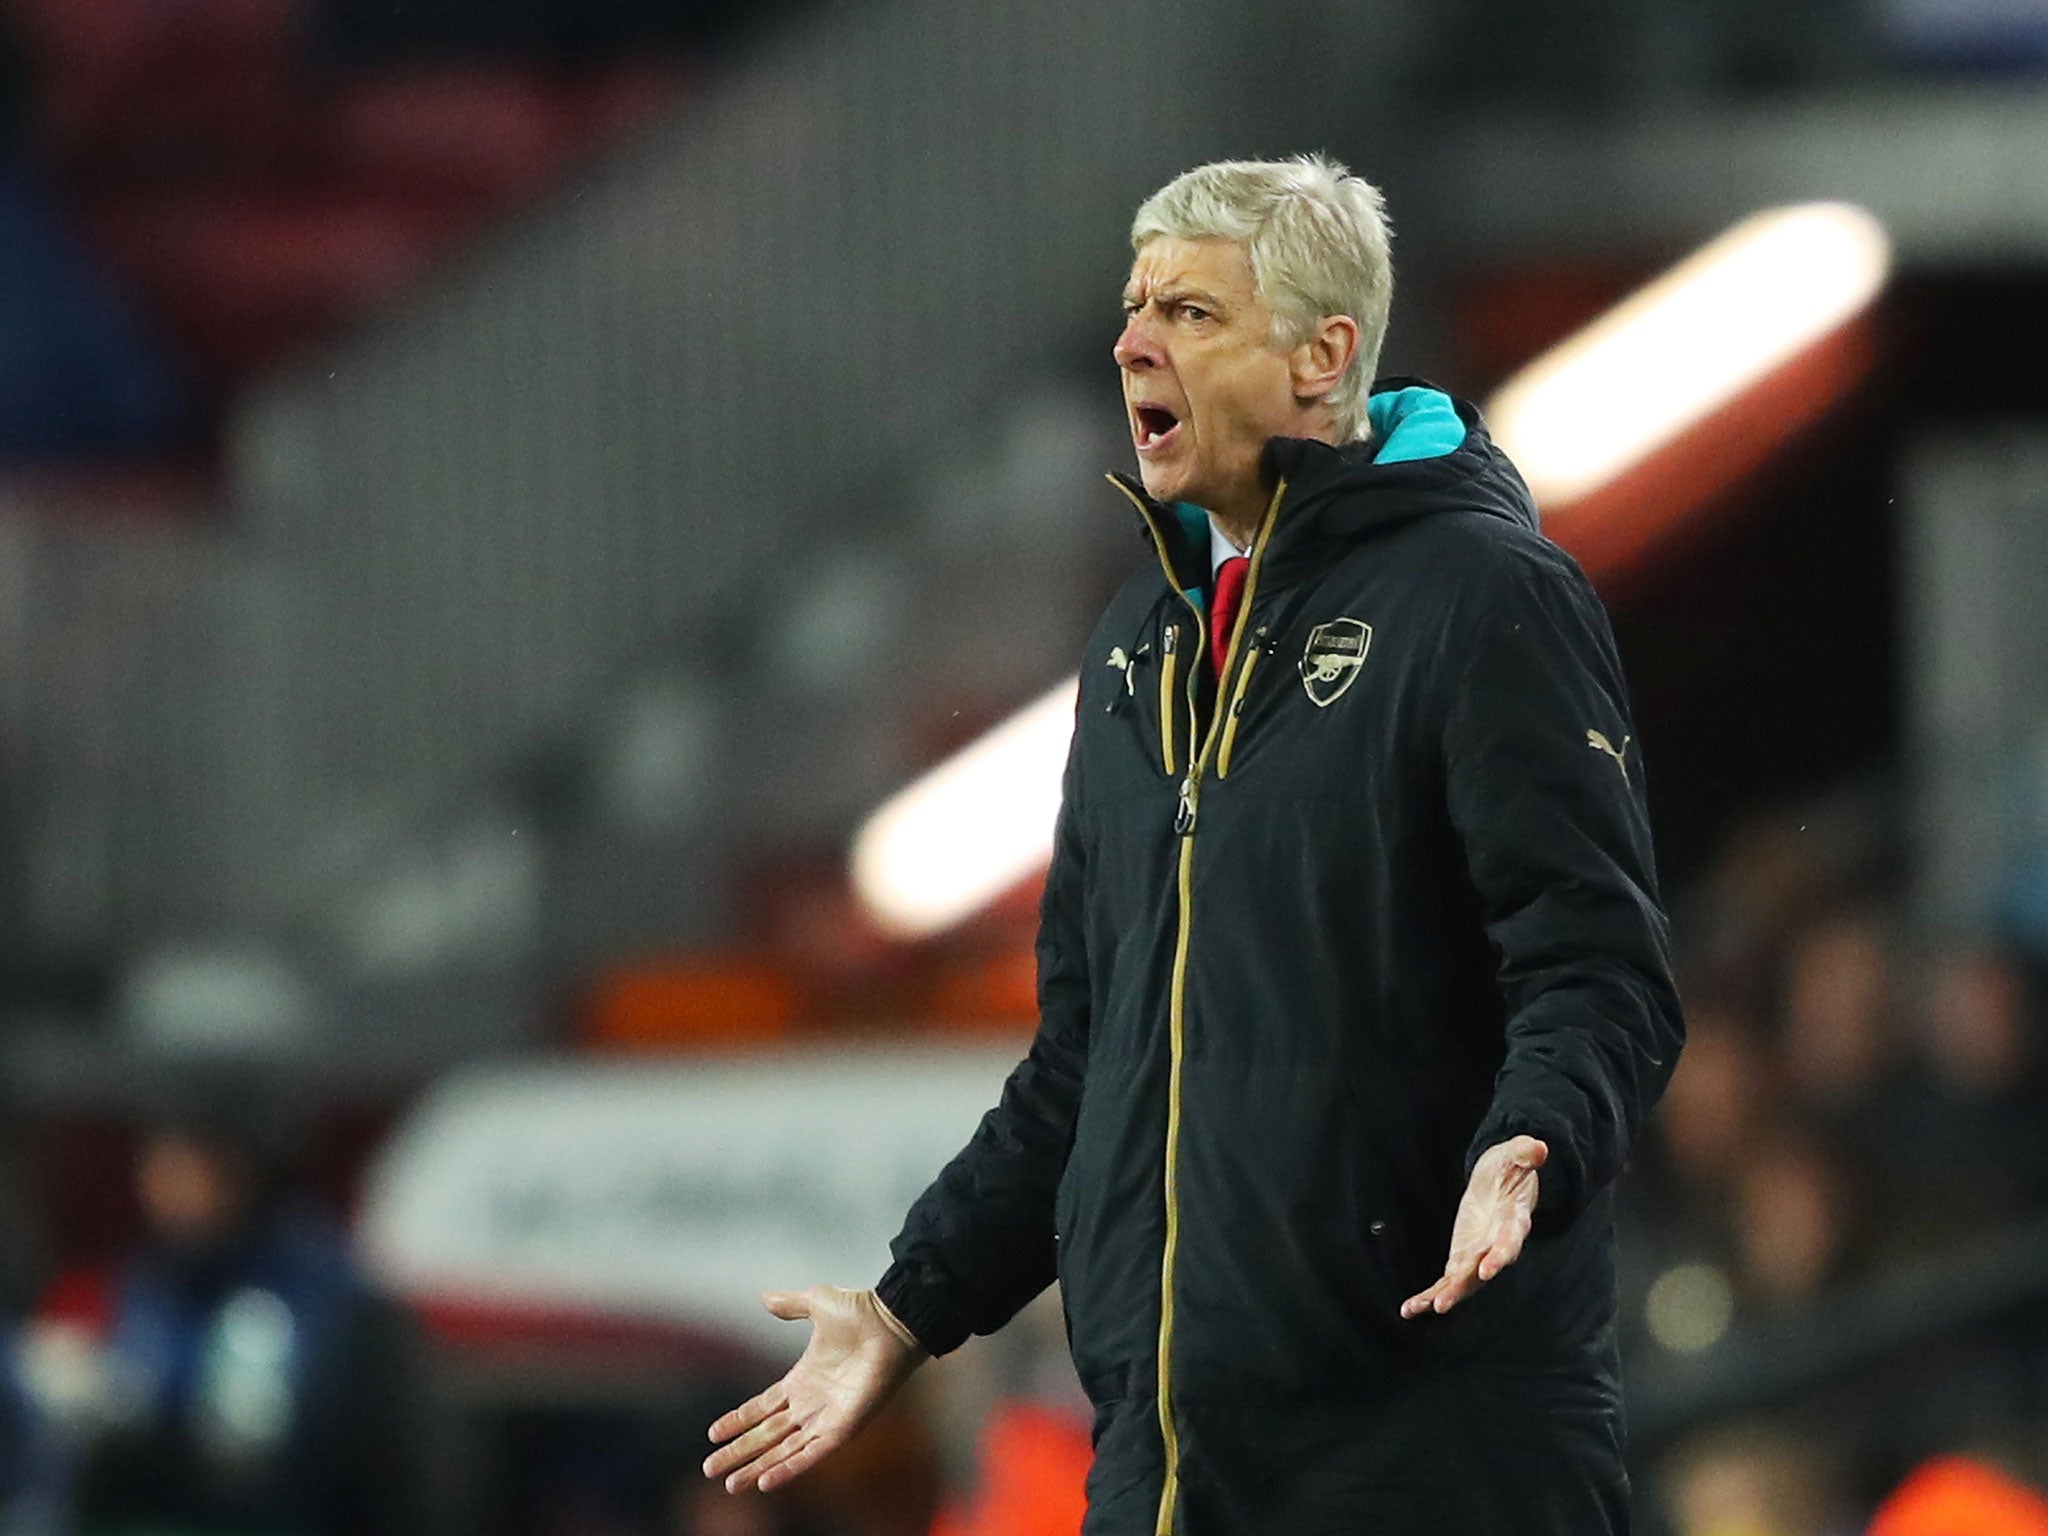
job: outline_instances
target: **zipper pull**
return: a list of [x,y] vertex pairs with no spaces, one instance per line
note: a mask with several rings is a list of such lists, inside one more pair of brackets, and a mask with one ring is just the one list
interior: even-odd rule
[[1183,837],[1190,836],[1194,830],[1196,818],[1193,775],[1190,774],[1181,781],[1174,827],[1176,834]]

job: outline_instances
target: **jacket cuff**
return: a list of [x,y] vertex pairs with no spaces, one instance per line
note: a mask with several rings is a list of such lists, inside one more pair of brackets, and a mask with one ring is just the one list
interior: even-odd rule
[[917,1341],[926,1353],[935,1357],[951,1352],[963,1343],[972,1330],[940,1286],[928,1276],[922,1276],[899,1260],[890,1265],[873,1289],[877,1300]]

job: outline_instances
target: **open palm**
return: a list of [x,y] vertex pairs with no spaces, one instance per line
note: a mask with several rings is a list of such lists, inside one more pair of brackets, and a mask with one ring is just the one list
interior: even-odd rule
[[926,1356],[887,1320],[872,1293],[818,1285],[800,1292],[768,1292],[762,1302],[773,1315],[787,1320],[810,1319],[813,1333],[800,1359],[779,1381],[711,1424],[708,1436],[721,1446],[703,1464],[706,1477],[723,1478],[729,1493],[756,1486],[765,1493],[810,1469],[862,1427]]
[[1449,1254],[1442,1277],[1401,1305],[1401,1316],[1412,1318],[1431,1312],[1445,1314],[1517,1259],[1530,1232],[1539,1195],[1539,1172],[1548,1157],[1547,1143],[1523,1134],[1489,1148],[1477,1161],[1455,1217]]

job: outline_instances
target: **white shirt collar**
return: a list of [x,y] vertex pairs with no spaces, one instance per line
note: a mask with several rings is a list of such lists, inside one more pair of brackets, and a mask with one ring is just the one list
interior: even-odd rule
[[1211,532],[1212,577],[1227,559],[1233,558],[1248,553],[1236,546],[1222,530],[1212,513],[1209,517]]

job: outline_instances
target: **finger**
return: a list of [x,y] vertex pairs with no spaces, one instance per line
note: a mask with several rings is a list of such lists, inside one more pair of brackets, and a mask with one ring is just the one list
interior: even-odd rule
[[807,1428],[791,1435],[769,1453],[759,1458],[743,1471],[745,1480],[740,1486],[758,1486],[764,1493],[797,1474],[785,1471],[791,1461],[821,1446],[812,1460],[820,1459],[826,1451],[837,1445],[842,1437],[829,1435]]
[[808,1441],[777,1466],[764,1475],[759,1485],[761,1492],[770,1492],[800,1476],[822,1461],[840,1442],[837,1437],[819,1436]]
[[1416,1316],[1432,1309],[1438,1298],[1459,1282],[1461,1267],[1454,1261],[1439,1278],[1422,1292],[1410,1298],[1402,1307],[1403,1316]]
[[1447,1263],[1444,1279],[1454,1285],[1466,1282],[1476,1275],[1479,1264],[1488,1250],[1489,1243],[1483,1242],[1469,1244],[1453,1251]]
[[1453,1250],[1449,1257],[1443,1275],[1429,1287],[1403,1304],[1402,1315],[1412,1317],[1430,1309],[1446,1290],[1458,1284],[1475,1270],[1482,1253],[1467,1249]]
[[762,1293],[763,1306],[773,1315],[783,1320],[796,1320],[809,1317],[812,1311],[812,1300],[809,1292],[770,1291]]
[[1400,1309],[1400,1315],[1405,1318],[1416,1317],[1429,1310],[1437,1293],[1444,1283],[1441,1279],[1429,1287],[1403,1302]]
[[798,1426],[795,1417],[787,1412],[780,1412],[713,1453],[705,1462],[707,1475],[720,1475],[748,1462],[778,1443]]
[[782,1442],[735,1471],[725,1479],[724,1485],[726,1492],[737,1494],[759,1486],[764,1473],[780,1464],[804,1444],[806,1437],[801,1432],[791,1434]]
[[1475,1268],[1447,1281],[1439,1290],[1432,1304],[1433,1310],[1439,1315],[1446,1314],[1479,1287],[1481,1283]]
[[797,1422],[789,1413],[776,1413],[761,1424],[719,1449],[705,1460],[704,1469],[706,1477],[724,1476],[742,1467],[779,1443],[797,1427]]
[[786,1377],[714,1421],[708,1428],[707,1437],[714,1443],[726,1441],[746,1430],[751,1429],[786,1406],[787,1400]]
[[1547,1143],[1536,1137],[1524,1136],[1517,1139],[1514,1161],[1523,1167],[1531,1170],[1540,1169],[1547,1161],[1549,1150]]
[[1440,1315],[1447,1312],[1480,1284],[1478,1275],[1479,1267],[1486,1250],[1466,1248],[1453,1253],[1443,1278],[1438,1284],[1432,1303],[1433,1310]]

